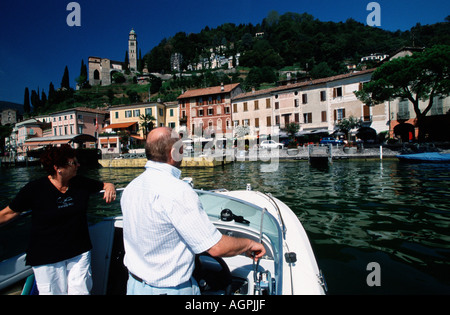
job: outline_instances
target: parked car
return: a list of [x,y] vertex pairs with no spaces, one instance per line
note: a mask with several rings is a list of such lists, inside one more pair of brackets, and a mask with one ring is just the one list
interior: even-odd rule
[[282,149],[284,146],[284,144],[275,142],[276,141],[270,140],[265,140],[261,142],[260,147],[260,148],[265,149],[275,149],[277,148]]
[[337,145],[342,145],[344,144],[343,140],[332,138],[334,137],[325,137],[320,140],[320,145],[330,144]]

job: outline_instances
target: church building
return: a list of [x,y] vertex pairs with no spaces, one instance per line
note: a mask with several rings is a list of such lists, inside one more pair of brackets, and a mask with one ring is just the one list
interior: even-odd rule
[[132,72],[137,71],[137,54],[138,50],[137,43],[137,37],[136,32],[132,29],[129,34],[128,43],[128,54],[129,64],[127,65],[123,62],[110,60],[110,59],[92,56],[88,58],[89,74],[89,82],[91,86],[99,85],[106,86],[112,84],[113,80],[113,74],[117,72],[124,73],[127,67]]

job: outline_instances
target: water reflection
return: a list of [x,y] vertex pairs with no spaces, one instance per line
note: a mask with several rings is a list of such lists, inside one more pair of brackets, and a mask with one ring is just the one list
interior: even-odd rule
[[[381,293],[450,293],[450,276],[448,272],[450,257],[450,165],[416,164],[402,164],[395,161],[384,161],[336,162],[328,166],[311,166],[306,162],[280,161],[277,172],[267,172],[267,164],[260,162],[240,162],[213,169],[183,169],[182,177],[193,177],[196,188],[211,189],[224,188],[229,190],[244,189],[250,183],[254,190],[269,192],[287,204],[297,214],[309,236],[319,264],[324,271],[331,293],[374,293],[365,283],[367,262],[376,261],[383,265],[384,284]],[[0,196],[4,206],[25,182],[42,175],[39,169],[1,169]],[[84,170],[86,176],[114,182],[119,187],[124,187],[134,178],[142,173],[143,169],[104,169]],[[100,202],[91,209],[91,214],[100,217],[121,214],[118,202],[106,209],[100,197]]]

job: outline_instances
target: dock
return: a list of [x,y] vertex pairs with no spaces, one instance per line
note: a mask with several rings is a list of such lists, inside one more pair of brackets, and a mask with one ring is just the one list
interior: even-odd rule
[[[220,158],[204,157],[183,157],[182,163],[180,167],[193,168],[212,168],[225,165],[233,162],[234,161],[225,158],[219,159]],[[132,158],[128,159],[103,159],[98,161],[102,167],[117,168],[143,168],[147,162],[147,158]]]

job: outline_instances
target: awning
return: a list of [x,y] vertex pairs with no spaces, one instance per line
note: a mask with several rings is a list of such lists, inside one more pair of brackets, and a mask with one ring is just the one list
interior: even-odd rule
[[77,143],[92,142],[96,142],[97,140],[96,138],[90,135],[84,134],[80,134],[78,135],[68,135],[60,136],[40,137],[36,137],[28,139],[24,142],[24,146],[37,147],[49,145],[66,144],[72,142]]
[[144,138],[136,135],[130,135],[130,137],[138,140],[142,140],[140,141],[146,140]]
[[67,144],[71,141],[69,140],[43,140],[41,141],[35,141],[31,142],[27,141],[23,144],[26,146],[31,146],[29,147],[36,146],[41,146],[52,145],[63,144]]
[[109,125],[104,127],[104,129],[125,129],[130,127],[138,123],[136,122],[128,122],[126,123],[118,123]]
[[117,138],[101,138],[100,141],[101,144],[113,143],[117,143]]

